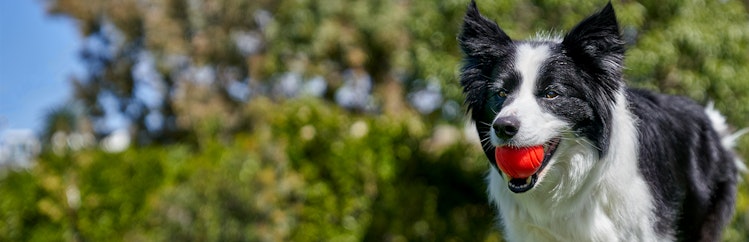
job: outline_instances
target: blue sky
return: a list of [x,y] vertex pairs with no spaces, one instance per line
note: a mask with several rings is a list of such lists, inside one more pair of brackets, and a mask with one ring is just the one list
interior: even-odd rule
[[82,75],[84,70],[78,56],[82,40],[76,29],[76,23],[68,18],[47,15],[43,1],[37,0],[0,0],[0,135],[8,130],[29,129],[37,132],[41,131],[44,113],[49,109],[65,102],[71,98],[72,90],[69,80],[72,75]]

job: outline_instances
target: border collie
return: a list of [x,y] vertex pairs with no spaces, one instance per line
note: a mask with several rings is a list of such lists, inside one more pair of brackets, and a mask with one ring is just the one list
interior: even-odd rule
[[[469,111],[491,165],[487,179],[490,202],[498,208],[506,239],[514,241],[718,241],[724,227],[732,217],[741,162],[731,149],[735,140],[741,134],[729,134],[724,118],[711,106],[705,108],[686,98],[627,88],[623,79],[622,68],[625,49],[613,8],[610,1],[603,9],[582,21],[563,37],[540,37],[525,41],[513,40],[494,22],[482,16],[473,0],[469,5],[458,40],[465,57],[460,77]],[[504,147],[543,147],[538,159],[542,164],[525,177],[512,177],[498,165],[494,151]]]

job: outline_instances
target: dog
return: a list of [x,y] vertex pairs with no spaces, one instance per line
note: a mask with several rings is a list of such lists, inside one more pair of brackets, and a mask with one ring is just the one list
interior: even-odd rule
[[[704,107],[685,97],[667,95],[627,87],[623,78],[623,61],[625,49],[614,10],[610,2],[602,9],[583,20],[562,37],[543,36],[528,40],[513,40],[494,22],[481,15],[475,1],[470,1],[458,39],[464,58],[460,76],[467,109],[481,140],[481,144],[491,165],[487,179],[489,200],[497,209],[506,240],[514,241],[718,241],[734,210],[738,176],[742,163],[731,149],[739,133],[731,134],[723,116],[710,105]],[[497,149],[533,147],[543,147],[541,166],[527,177],[512,177],[498,165]]]

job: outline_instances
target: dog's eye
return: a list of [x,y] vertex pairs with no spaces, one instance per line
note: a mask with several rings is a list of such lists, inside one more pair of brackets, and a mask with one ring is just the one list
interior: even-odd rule
[[502,98],[506,98],[508,95],[507,90],[505,89],[500,89],[498,93],[498,96]]
[[552,99],[557,97],[558,96],[560,95],[555,91],[551,90],[549,90],[545,92],[544,97],[548,99]]

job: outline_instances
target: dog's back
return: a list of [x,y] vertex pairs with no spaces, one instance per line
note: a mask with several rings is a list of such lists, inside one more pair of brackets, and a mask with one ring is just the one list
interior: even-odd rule
[[718,241],[723,227],[729,220],[734,210],[734,201],[736,192],[737,170],[734,154],[722,142],[726,136],[721,137],[720,133],[726,134],[724,130],[717,131],[714,127],[725,127],[716,120],[711,120],[706,113],[705,108],[686,98],[653,93],[641,90],[630,90],[628,98],[632,112],[636,117],[640,144],[638,157],[640,170],[651,188],[656,207],[657,231],[664,233],[673,232],[679,241]]

